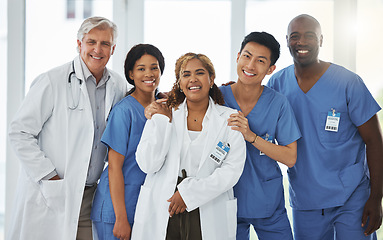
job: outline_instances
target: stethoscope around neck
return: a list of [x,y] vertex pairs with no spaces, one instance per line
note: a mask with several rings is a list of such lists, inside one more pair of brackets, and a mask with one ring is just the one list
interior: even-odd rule
[[[69,75],[68,78],[68,85],[71,97],[72,103],[73,104],[69,104],[68,102],[68,107],[70,110],[74,110],[78,109],[79,110],[83,110],[83,108],[79,107],[81,95],[81,91],[80,87],[81,87],[83,81],[80,79],[76,77],[75,72],[74,65],[74,61],[72,61],[72,70]],[[75,76],[77,81],[76,82],[78,81],[78,85],[72,82],[72,78],[73,74]],[[78,94],[74,93],[75,90],[76,92],[76,87],[73,86],[75,85],[77,86],[77,90]],[[76,97],[78,98],[75,98]]]

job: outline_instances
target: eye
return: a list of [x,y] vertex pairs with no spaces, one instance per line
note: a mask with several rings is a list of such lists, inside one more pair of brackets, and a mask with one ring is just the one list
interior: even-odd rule
[[89,40],[88,39],[87,44],[92,45],[96,43],[94,40]]
[[109,47],[111,46],[111,43],[109,42],[103,42],[102,45]]
[[136,70],[141,71],[145,71],[145,68],[139,68]]
[[308,40],[312,40],[316,38],[317,37],[313,34],[307,34],[306,37]]
[[153,67],[152,70],[158,70],[160,68],[156,67]]
[[258,62],[262,63],[266,63],[265,62],[263,59],[259,59]]
[[202,71],[195,73],[198,75],[204,75],[206,73]]
[[188,73],[184,73],[182,76],[185,78],[190,76],[190,74]]
[[290,37],[290,41],[291,40],[295,41],[299,39],[299,36],[295,34],[296,35],[291,35]]

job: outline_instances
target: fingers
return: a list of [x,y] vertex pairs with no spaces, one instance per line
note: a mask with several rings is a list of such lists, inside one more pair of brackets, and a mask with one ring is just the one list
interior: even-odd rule
[[164,99],[158,99],[150,104],[145,108],[144,114],[147,119],[151,119],[153,115],[157,113],[165,115],[169,117],[170,115],[171,117],[171,111],[166,104],[167,100],[166,98]]

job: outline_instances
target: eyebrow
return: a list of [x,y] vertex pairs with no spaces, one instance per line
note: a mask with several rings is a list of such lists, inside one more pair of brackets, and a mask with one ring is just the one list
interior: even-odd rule
[[244,52],[248,53],[249,55],[253,56],[253,54],[251,54],[248,50],[244,50]]
[[[152,63],[151,66],[157,66],[159,64],[155,63]],[[141,64],[137,65],[137,67],[144,66],[146,65],[144,64]]]
[[[267,60],[269,59],[265,56],[255,56],[258,58],[262,58]],[[251,54],[248,50],[244,50],[244,52],[248,53],[249,55],[253,56],[253,54]]]

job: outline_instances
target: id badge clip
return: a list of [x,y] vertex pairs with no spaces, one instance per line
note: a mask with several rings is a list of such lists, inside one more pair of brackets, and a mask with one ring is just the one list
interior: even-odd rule
[[[271,143],[273,142],[273,137],[271,136],[267,133],[266,132],[265,136],[262,137],[263,139]],[[264,154],[261,150],[260,153],[261,157],[263,155],[265,155],[265,152]]]
[[215,163],[220,165],[227,155],[230,149],[230,144],[228,143],[223,143],[221,140],[216,146],[212,153],[211,152],[210,157]]
[[338,132],[339,125],[340,119],[340,113],[335,110],[336,109],[330,109],[332,110],[328,112],[328,115],[326,121],[325,130],[328,131],[334,132]]

